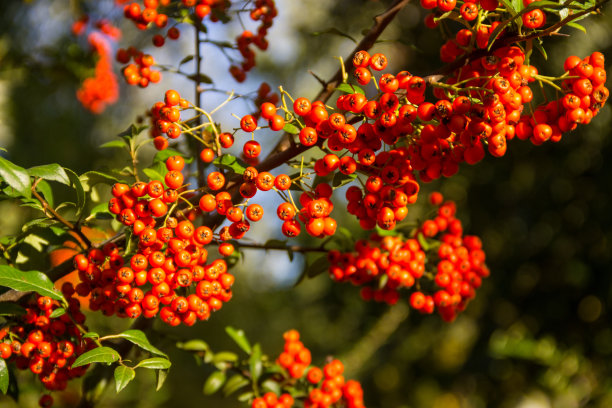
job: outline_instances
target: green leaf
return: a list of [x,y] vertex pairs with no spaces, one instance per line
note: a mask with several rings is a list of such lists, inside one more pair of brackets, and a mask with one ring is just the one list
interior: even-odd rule
[[292,124],[288,123],[283,127],[283,131],[290,134],[299,134],[300,132],[300,130],[295,126]]
[[65,170],[59,164],[50,164],[33,167],[28,170],[29,175],[34,177],[38,177],[47,180],[51,181],[55,181],[66,185],[70,185],[70,180]]
[[44,180],[40,180],[37,185],[36,188],[39,192],[40,191],[47,202],[51,207],[55,207],[54,202],[54,198],[52,189],[48,182]]
[[202,73],[198,73],[200,74],[194,74],[187,76],[187,78],[195,82],[201,83],[212,84],[213,80],[208,76]]
[[112,140],[101,145],[100,144],[100,148],[117,148],[128,149],[129,151],[129,146],[124,139],[115,139],[117,140]]
[[585,27],[577,23],[571,22],[569,22],[565,25],[576,29],[577,29],[585,33],[586,34],[587,32]]
[[167,168],[163,162],[158,161],[151,166],[147,168],[143,169],[143,171],[147,177],[151,180],[157,180],[163,182],[168,171]]
[[171,367],[171,363],[168,359],[160,357],[154,357],[152,358],[146,359],[139,362],[135,367],[136,368],[160,369],[168,369]]
[[4,359],[0,358],[0,391],[4,394],[6,394],[8,390],[9,384],[9,371],[6,363]]
[[167,355],[163,352],[152,345],[151,344],[144,333],[139,330],[128,330],[124,332],[113,336],[114,337],[122,338],[127,340],[143,349],[152,353],[160,356],[167,357]]
[[250,384],[249,380],[240,374],[236,374],[227,380],[223,388],[223,393],[226,397],[230,395],[244,387]]
[[236,157],[229,154],[224,154],[218,157],[214,160],[213,164],[219,167],[232,170],[238,174],[243,174],[245,170],[248,166],[248,164]]
[[84,337],[82,338],[91,338],[98,339],[100,337],[98,333],[94,332],[88,332],[82,336]]
[[351,94],[357,93],[364,94],[366,93],[359,87],[358,86],[346,83],[343,83],[338,86],[335,90]]
[[310,266],[308,266],[307,272],[307,276],[310,278],[317,276],[322,273],[329,271],[329,262],[326,255],[323,255],[315,260]]
[[268,392],[272,392],[278,395],[280,395],[281,391],[281,388],[279,383],[273,380],[269,379],[265,381],[264,381],[261,386],[263,391],[264,390]]
[[149,126],[141,126],[139,127],[133,124],[125,130],[117,135],[119,137],[126,137],[130,138],[134,137],[138,135]]
[[113,349],[109,347],[97,347],[79,356],[74,362],[72,366],[73,368],[93,363],[103,363],[110,364],[117,361],[121,358],[118,352]]
[[251,356],[250,356],[248,361],[251,374],[251,376],[254,382],[256,383],[261,375],[263,366],[262,365],[262,352],[259,343],[256,343],[252,348]]
[[357,173],[354,173],[347,175],[340,172],[337,172],[334,176],[332,180],[332,185],[334,188],[338,188],[351,182],[357,178]]
[[417,236],[417,240],[424,251],[428,251],[430,246],[425,237],[422,233],[418,233]]
[[71,186],[75,189],[77,198],[77,213],[80,213],[83,209],[85,205],[85,192],[79,177],[75,172],[67,168],[64,168],[66,171],[71,183]]
[[325,34],[330,34],[344,37],[349,39],[355,43],[357,43],[356,39],[351,36],[350,35],[345,33],[334,27],[332,27],[323,31],[317,32],[313,32],[312,34],[313,36],[317,36]]
[[251,347],[249,342],[243,330],[241,329],[236,329],[230,326],[225,328],[226,333],[230,336],[239,347],[248,354],[251,354]]
[[98,184],[103,184],[112,185],[121,181],[115,177],[111,175],[96,171],[88,171],[80,176],[80,180],[86,191],[90,191],[92,187]]
[[211,395],[218,391],[224,384],[226,380],[226,376],[225,372],[221,371],[215,371],[208,377],[204,385],[203,390],[204,395]]
[[196,57],[193,54],[192,55],[188,55],[181,60],[178,65],[179,67],[184,64],[194,59]]
[[135,370],[126,366],[120,365],[114,369],[114,375],[117,393],[124,389],[128,384],[130,382],[135,378]]
[[63,300],[63,296],[59,292],[55,290],[53,284],[47,276],[43,273],[35,271],[24,272],[7,265],[0,265],[0,286],[2,286],[24,292],[33,291],[43,296],[47,296],[57,300]]
[[547,54],[542,44],[540,39],[537,39],[539,40],[533,42],[533,45],[535,49],[539,51],[542,56],[543,56],[545,60],[548,60]]
[[21,306],[15,303],[6,302],[2,302],[1,304],[0,302],[0,316],[7,316],[22,315],[26,314],[26,310]]
[[225,362],[234,362],[238,361],[238,355],[232,352],[226,351],[220,351],[222,352],[215,353],[212,362],[216,364],[216,363]]
[[24,168],[20,167],[0,156],[0,177],[11,187],[25,197],[30,198],[31,196],[31,182],[29,174]]
[[157,378],[156,391],[159,391],[165,382],[166,379],[168,375],[169,370],[158,370],[157,373]]
[[177,348],[188,351],[195,351],[210,352],[210,348],[208,344],[202,340],[198,339],[194,339],[186,342],[177,343]]
[[114,215],[109,211],[107,202],[103,202],[95,206],[91,209],[91,215],[95,215],[96,220],[97,219],[113,219]]
[[184,157],[183,153],[179,152],[179,151],[167,148],[156,153],[153,159],[153,162],[160,162],[164,163],[164,168],[165,166],[165,162],[169,157],[174,156],[182,156],[185,161],[185,163],[190,163],[193,161],[193,157]]
[[52,319],[57,318],[65,314],[66,313],[66,309],[64,308],[58,307],[60,308],[56,308],[50,315],[49,318]]

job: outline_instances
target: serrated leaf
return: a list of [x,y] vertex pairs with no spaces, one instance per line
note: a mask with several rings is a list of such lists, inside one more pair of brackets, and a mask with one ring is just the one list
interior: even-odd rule
[[120,365],[114,369],[114,374],[116,389],[117,393],[124,389],[128,384],[130,382],[135,378],[135,370],[126,366]]
[[300,130],[295,126],[292,124],[288,123],[283,127],[283,131],[290,134],[299,134],[300,132]]
[[219,371],[215,371],[208,377],[204,385],[203,390],[204,395],[211,395],[218,391],[224,384],[226,380],[226,376],[225,372]]
[[262,372],[262,360],[261,362],[262,355],[261,348],[258,342],[252,347],[252,351],[248,361],[251,374],[251,376],[254,382],[257,382]]
[[79,356],[74,362],[72,366],[73,368],[93,363],[103,363],[110,364],[117,361],[121,358],[118,352],[113,349],[109,347],[97,347]]
[[37,166],[28,169],[29,176],[37,177],[41,178],[45,180],[55,181],[66,185],[70,185],[70,180],[65,170],[58,164],[54,163],[45,165]]
[[158,370],[157,373],[157,378],[156,391],[159,391],[163,385],[164,384],[169,372],[169,370]]
[[332,27],[323,31],[317,32],[313,32],[312,35],[315,36],[319,36],[325,34],[329,34],[341,36],[349,39],[355,43],[357,43],[356,39],[355,39],[351,36],[350,35],[345,33],[334,27]]
[[362,94],[366,93],[359,87],[358,86],[346,83],[342,83],[344,84],[340,84],[337,88],[334,89],[336,90],[350,94],[358,93]]
[[0,391],[4,394],[6,394],[8,390],[9,384],[9,371],[6,363],[4,359],[0,358]]
[[7,316],[22,315],[26,314],[26,310],[21,306],[15,303],[6,302],[2,302],[1,304],[0,302],[0,316]]
[[229,169],[233,171],[238,174],[243,174],[248,165],[247,163],[232,155],[228,154],[224,154],[216,158],[213,162],[214,165],[221,168]]
[[65,314],[67,309],[59,307],[61,308],[57,308],[50,314],[49,318],[52,319],[57,318]]
[[159,355],[167,358],[166,354],[152,345],[149,341],[143,331],[137,330],[128,330],[124,332],[113,336],[114,337],[122,338],[129,341],[134,344],[145,350],[157,355]]
[[79,177],[75,172],[67,168],[64,168],[70,180],[70,184],[75,190],[77,198],[76,206],[77,208],[77,213],[80,213],[83,209],[85,205],[85,192]]
[[239,347],[248,354],[251,354],[251,347],[249,342],[243,330],[241,329],[236,329],[230,326],[224,328],[226,332]]
[[186,342],[177,343],[177,348],[182,349],[188,351],[198,351],[209,352],[210,348],[208,344],[202,340],[198,339],[194,339]]
[[136,368],[160,369],[168,369],[171,367],[171,363],[168,359],[160,357],[154,357],[152,358],[146,359],[139,362],[135,367]]
[[128,149],[129,151],[129,146],[124,139],[116,139],[118,140],[113,140],[100,145],[100,148],[117,148]]
[[228,379],[225,384],[223,388],[223,393],[226,397],[230,395],[244,387],[250,384],[249,380],[243,376],[239,374],[235,374],[235,375]]
[[31,196],[31,182],[29,174],[25,169],[11,162],[0,156],[0,177],[11,187],[25,197],[30,198]]
[[322,273],[329,271],[329,262],[326,255],[325,255],[318,258],[308,267],[307,272],[307,276],[310,278],[317,276]]
[[35,271],[24,272],[7,265],[0,265],[0,286],[2,286],[24,292],[33,291],[43,296],[47,296],[57,300],[63,300],[63,295],[54,289],[54,286],[50,279],[43,273]]

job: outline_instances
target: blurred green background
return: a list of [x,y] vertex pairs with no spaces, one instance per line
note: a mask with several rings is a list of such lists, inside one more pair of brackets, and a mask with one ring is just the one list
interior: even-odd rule
[[[150,335],[156,345],[169,352],[174,364],[165,387],[155,394],[153,374],[144,371],[119,395],[111,383],[100,403],[100,407],[241,406],[232,398],[203,397],[201,388],[211,368],[197,365],[191,356],[172,347],[177,339],[202,338],[216,350],[233,349],[223,329],[227,325],[243,328],[252,341],[261,342],[265,352],[274,358],[281,351],[283,331],[298,328],[318,365],[330,354],[345,360],[348,377],[362,380],[367,407],[419,408],[500,407],[535,408],[612,407],[612,329],[610,318],[612,294],[612,176],[611,109],[607,105],[590,124],[564,136],[560,143],[533,147],[530,143],[513,140],[504,159],[487,158],[474,167],[462,166],[459,175],[424,186],[422,197],[437,188],[456,202],[467,232],[482,236],[491,273],[467,310],[451,325],[435,317],[408,313],[404,304],[393,307],[361,302],[356,287],[334,284],[324,274],[292,287],[305,262],[300,255],[291,263],[285,253],[248,251],[234,271],[237,277],[234,298],[208,321],[186,330],[157,326]],[[24,167],[55,162],[79,172],[125,165],[126,157],[114,150],[97,148],[123,130],[172,87],[191,99],[194,91],[187,81],[166,72],[162,83],[143,90],[122,86],[120,101],[97,117],[84,109],[74,97],[81,80],[91,73],[93,60],[84,41],[71,36],[70,24],[83,10],[118,20],[120,13],[112,12],[112,1],[83,2],[63,0],[0,1],[0,145],[8,150],[7,158]],[[339,0],[333,2],[278,0],[279,17],[270,31],[270,50],[257,56],[258,66],[241,86],[225,78],[229,64],[210,47],[204,53],[204,72],[216,80],[215,87],[247,94],[256,91],[262,80],[298,95],[313,97],[320,87],[308,70],[325,79],[337,69],[336,55],[346,56],[355,44],[348,38],[322,33],[334,28],[357,39],[371,24],[371,17],[384,9],[391,1]],[[383,34],[375,49],[390,56],[390,72],[404,69],[423,76],[439,66],[440,33],[422,27],[424,12],[414,0]],[[570,28],[571,38],[558,36],[548,41],[548,62],[534,54],[533,62],[545,75],[560,75],[564,59],[573,53],[583,57],[598,49],[612,59],[612,9],[607,5],[602,14],[584,21],[588,34]],[[160,64],[174,64],[192,51],[192,31],[185,25],[181,40],[160,50],[152,49],[148,31],[143,38],[131,24],[123,22],[123,44],[137,44],[152,53]],[[0,201],[0,227],[5,235],[15,233],[32,214],[12,203]],[[17,403],[0,396],[1,407],[34,407],[41,389],[30,376],[20,373],[21,402]],[[236,101],[215,118],[229,129],[238,126],[231,112],[241,115],[254,110],[248,103]],[[127,321],[102,319],[93,315],[89,326],[102,334],[125,329]],[[269,223],[253,229],[248,236],[280,238],[280,224],[270,217]],[[75,406],[79,397],[78,380],[66,393],[56,396],[57,406]],[[239,25],[211,27],[210,39],[239,33]],[[212,109],[225,95],[207,91],[204,105]],[[337,210],[339,223],[350,228],[355,236],[363,236],[352,219],[343,219]],[[272,134],[264,144],[264,153],[275,144]],[[150,149],[141,159],[144,166],[154,152]],[[274,200],[265,207],[273,212]],[[105,198],[108,188],[98,191]],[[411,211],[418,214],[420,202]]]

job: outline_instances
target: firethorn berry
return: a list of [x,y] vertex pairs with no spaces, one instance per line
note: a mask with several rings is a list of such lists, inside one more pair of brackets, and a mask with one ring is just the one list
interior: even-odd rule
[[254,158],[258,157],[261,151],[261,146],[258,142],[254,140],[250,140],[245,143],[243,147],[243,152],[246,158]]
[[276,131],[280,131],[285,125],[285,121],[283,117],[279,115],[275,114],[270,118],[268,122],[271,130]]
[[240,124],[241,129],[246,132],[252,132],[256,129],[257,125],[257,122],[254,117],[250,115],[246,115],[241,119]]
[[294,112],[300,116],[304,116],[308,114],[309,113],[311,109],[311,105],[310,101],[306,98],[302,97],[296,99],[293,105],[293,108]]
[[234,137],[231,133],[224,132],[219,135],[219,142],[223,148],[228,148],[232,146],[234,142]]
[[205,163],[210,163],[214,160],[215,156],[215,154],[213,150],[209,148],[204,148],[200,153],[200,159]]

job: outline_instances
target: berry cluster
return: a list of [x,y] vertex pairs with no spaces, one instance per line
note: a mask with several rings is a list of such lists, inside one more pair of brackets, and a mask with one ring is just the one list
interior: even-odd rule
[[[457,4],[457,0],[421,0],[420,3],[423,8],[433,11],[426,16],[425,23],[428,28],[435,28],[439,23],[436,19],[444,14],[453,11],[456,7],[460,17],[467,22],[475,21],[479,14],[494,11],[500,6],[499,0],[466,0],[460,5]],[[546,14],[542,9],[534,8],[522,14],[521,17],[523,26],[529,29],[536,29],[540,28],[546,24]],[[497,22],[493,22],[492,26],[481,25],[478,32],[485,36],[494,30]],[[527,7],[538,0],[523,0],[524,7]],[[488,36],[484,42],[484,46],[478,48],[485,48]]]
[[113,197],[109,201],[109,211],[116,216],[117,220],[127,226],[131,227],[135,235],[140,236],[146,228],[151,228],[155,226],[155,219],[166,215],[168,211],[168,206],[177,201],[179,194],[177,190],[183,185],[184,177],[181,172],[184,167],[184,159],[179,156],[170,156],[166,162],[167,172],[164,179],[167,189],[161,181],[153,180],[148,183],[136,182],[131,187],[126,184],[116,183],[111,190]]
[[[155,63],[153,56],[144,53],[138,50],[133,47],[129,47],[127,50],[122,48],[117,51],[116,59],[119,63],[128,64],[122,70],[125,81],[130,85],[137,85],[143,88],[147,87],[151,83],[158,83],[161,79],[161,72],[152,68]],[[131,59],[135,62],[130,63]]]
[[[364,300],[384,301],[389,304],[397,303],[402,288],[418,288],[410,295],[410,305],[422,313],[431,314],[436,308],[443,319],[451,322],[459,311],[464,310],[470,300],[475,296],[475,292],[480,286],[483,278],[489,276],[489,271],[484,262],[485,256],[480,239],[474,236],[464,236],[461,222],[455,216],[455,205],[452,201],[444,202],[440,193],[433,193],[430,199],[431,203],[437,206],[436,217],[425,221],[407,240],[397,236],[379,236],[374,234],[369,241],[362,240],[355,242],[355,253],[342,253],[338,251],[330,251],[328,257],[330,264],[329,273],[334,280],[343,282],[347,281],[357,285],[367,285],[362,288],[361,295]],[[425,295],[422,291],[428,286],[432,288],[431,294]],[[421,243],[426,242],[427,251]]]
[[[331,113],[321,101],[312,102],[302,97],[295,100],[292,112],[284,112],[289,121],[300,126],[299,142],[306,147],[318,145],[330,152],[315,162],[314,169],[317,175],[324,177],[336,173],[348,177],[357,173],[368,177],[361,188],[353,185],[347,192],[348,212],[359,218],[362,229],[372,229],[377,225],[384,229],[391,229],[407,215],[407,206],[416,200],[419,188],[415,172],[423,182],[454,175],[462,162],[474,164],[483,159],[487,150],[495,157],[504,156],[508,139],[530,139],[535,145],[547,140],[559,141],[562,133],[574,129],[578,123],[588,123],[604,104],[610,94],[604,84],[606,79],[603,54],[597,52],[582,60],[576,57],[569,57],[562,85],[567,94],[560,100],[541,105],[528,114],[525,108],[531,105],[533,94],[528,84],[537,80],[552,81],[539,75],[535,66],[525,65],[525,53],[517,45],[498,48],[490,55],[475,59],[441,81],[414,76],[405,70],[395,74],[383,74],[377,81],[378,95],[369,100],[361,90],[353,87],[354,93],[340,95],[336,101],[337,112]],[[372,71],[382,71],[387,65],[387,58],[382,54],[371,54],[361,50],[353,57],[354,77],[360,85],[366,85],[374,79]],[[472,31],[464,29],[458,32],[456,42],[451,41],[441,50],[443,59],[451,61],[464,54],[472,39]],[[276,105],[264,103],[261,107],[261,115],[271,130],[280,131],[285,127],[285,118],[276,113]],[[241,129],[251,133],[257,129],[257,118],[247,114],[241,121]],[[435,103],[425,101],[425,91],[428,83],[432,84]],[[385,145],[393,148],[380,150]]]
[[[0,329],[0,357],[8,362],[14,362],[17,368],[23,370],[29,370],[36,375],[44,387],[48,390],[64,390],[69,380],[83,376],[88,369],[88,365],[71,368],[77,357],[95,346],[94,342],[89,339],[84,339],[81,331],[75,324],[84,324],[85,316],[81,313],[79,302],[76,298],[69,298],[69,306],[66,312],[58,317],[51,317],[53,313],[59,306],[58,302],[48,297],[37,295],[25,306],[26,313],[15,320],[9,320],[6,326]],[[40,406],[47,407],[52,405],[53,399],[50,395],[46,394],[40,398]]]
[[[304,407],[313,408],[325,408],[333,406],[342,407],[361,408],[365,407],[363,400],[363,392],[361,386],[357,381],[351,380],[346,381],[343,375],[344,367],[341,361],[335,359],[330,361],[321,368],[311,365],[311,353],[300,340],[300,334],[295,330],[289,330],[283,336],[285,341],[284,350],[278,357],[277,362],[288,374],[290,381],[303,383],[308,393],[304,403]],[[270,405],[263,397],[253,400],[252,408],[263,408]],[[261,405],[263,399],[266,405]]]
[[181,97],[177,91],[171,90],[166,91],[164,101],[160,101],[154,104],[150,112],[151,127],[150,132],[151,137],[154,138],[154,145],[157,150],[165,150],[168,146],[168,139],[176,139],[181,135],[180,116],[180,109],[185,109],[189,107],[189,102]]
[[206,227],[195,228],[189,220],[183,220],[172,228],[167,226],[159,229],[147,228],[140,234],[138,251],[130,257],[129,266],[124,266],[124,258],[119,254],[116,245],[108,244],[102,249],[91,249],[87,256],[80,254],[74,257],[75,266],[78,270],[81,282],[76,287],[76,291],[79,296],[89,297],[91,310],[100,310],[106,315],[135,318],[142,315],[148,318],[154,317],[159,313],[162,320],[173,327],[181,323],[191,326],[198,320],[207,320],[211,312],[219,310],[225,302],[230,300],[232,296],[231,288],[235,277],[227,272],[227,263],[221,258],[207,264],[208,252],[204,246],[212,241],[212,231]]
[[252,32],[248,30],[244,30],[236,39],[236,43],[243,60],[240,66],[234,65],[230,67],[229,71],[236,81],[243,82],[246,78],[246,73],[252,69],[255,65],[255,52],[251,49],[251,45],[254,45],[261,50],[265,51],[268,47],[268,43],[266,38],[269,28],[273,25],[273,20],[277,15],[277,11],[274,0],[256,0],[250,12],[250,16],[252,20],[260,22],[256,35]]
[[119,89],[116,77],[112,70],[110,46],[106,37],[101,31],[92,31],[88,36],[88,41],[98,58],[95,67],[94,76],[84,80],[81,86],[77,91],[77,98],[83,106],[92,112],[98,114],[102,112],[107,106],[116,102],[118,98]]

